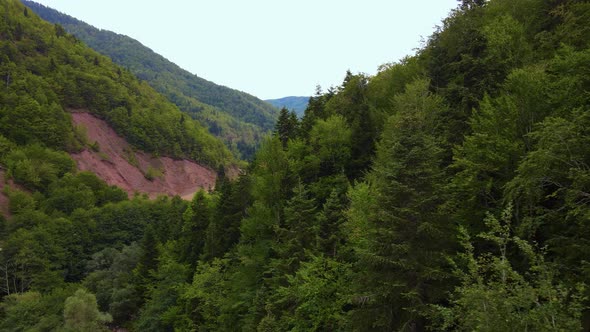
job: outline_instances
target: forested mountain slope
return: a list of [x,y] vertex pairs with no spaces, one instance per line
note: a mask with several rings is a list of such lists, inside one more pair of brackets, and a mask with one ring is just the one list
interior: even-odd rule
[[[416,54],[385,66],[373,77],[348,72],[341,86],[312,97],[302,119],[283,109],[272,136],[264,140],[247,172],[232,182],[220,173],[213,193],[199,192],[188,205],[177,199],[117,201],[117,195],[90,180],[87,174],[62,176],[56,184],[44,187],[44,182],[30,182],[27,188],[43,188],[37,193],[18,192],[10,195],[12,217],[5,222],[0,265],[9,273],[0,275],[3,294],[0,329],[11,330],[121,326],[136,331],[583,331],[590,330],[590,264],[590,33],[589,29],[590,5],[587,1],[505,0],[463,0]],[[33,146],[5,158],[7,167],[38,158],[41,148]],[[71,165],[59,155],[45,152],[61,175]],[[71,205],[61,198],[76,187],[80,192]],[[96,197],[97,207],[84,206],[86,197]],[[81,308],[93,314],[77,320]]]
[[183,111],[206,126],[211,133],[223,139],[227,146],[246,159],[251,158],[255,148],[263,137],[272,128],[279,111],[254,96],[208,81],[181,68],[132,38],[105,30],[101,30],[67,15],[31,1],[24,0],[22,2],[47,21],[58,24],[97,51],[109,57],[116,63],[122,66],[141,79],[145,81],[175,104]]
[[[132,145],[127,145],[130,154],[149,154],[175,161],[190,159],[198,161],[215,177],[213,170],[235,165],[235,160],[224,144],[146,84],[142,83],[127,71],[113,64],[111,60],[88,48],[60,27],[43,21],[17,0],[1,0],[0,5],[0,171],[3,181],[1,198],[2,212],[8,212],[0,217],[0,262],[2,273],[0,331],[32,330],[99,331],[99,325],[110,320],[112,316],[98,312],[96,297],[84,290],[79,282],[87,275],[87,263],[95,253],[104,249],[112,251],[142,238],[147,223],[173,228],[189,204],[179,198],[161,197],[153,201],[140,194],[129,201],[127,193],[114,186],[110,186],[91,172],[80,172],[70,154],[90,150],[109,159],[107,154],[88,132],[94,128],[74,126],[71,112],[84,110],[105,121]],[[92,321],[79,323],[81,311]],[[43,306],[45,311],[39,313],[37,305],[50,298]],[[146,172],[145,177],[160,175]]]
[[62,27],[47,23],[19,4],[18,14],[14,5],[5,4],[2,25],[2,78],[4,88],[1,92],[3,112],[0,129],[5,137],[17,144],[41,143],[55,149],[74,150],[80,148],[67,109],[87,109],[110,124],[135,147],[144,151],[174,157],[190,158],[215,168],[232,162],[232,156],[222,142],[208,133],[198,122],[192,120],[150,87],[105,57],[92,50],[64,31]]
[[278,108],[282,108],[284,107],[289,110],[293,110],[298,116],[302,116],[304,112],[308,105],[309,97],[289,96],[291,97],[282,97],[284,98],[265,100],[265,101],[273,105]]

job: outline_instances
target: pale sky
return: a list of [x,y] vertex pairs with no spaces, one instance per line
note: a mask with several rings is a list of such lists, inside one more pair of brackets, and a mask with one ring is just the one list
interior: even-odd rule
[[278,98],[288,96],[308,96],[314,94],[316,85],[321,85],[323,89],[341,84],[347,70],[374,75],[381,64],[397,61],[415,51],[457,4],[457,0],[420,0],[408,1],[386,0],[300,0],[296,1],[266,0],[171,0],[165,1],[135,0],[112,0],[90,1],[68,0],[34,0],[99,28],[130,36],[181,67],[210,81],[249,93],[263,99]]

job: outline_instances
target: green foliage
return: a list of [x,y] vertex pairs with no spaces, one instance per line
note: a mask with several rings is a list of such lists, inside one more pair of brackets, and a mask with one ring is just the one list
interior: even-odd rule
[[343,117],[351,130],[351,161],[348,165],[347,174],[351,178],[360,176],[368,168],[375,149],[375,144],[378,134],[378,126],[376,125],[378,118],[376,112],[373,112],[367,99],[368,89],[368,78],[363,75],[353,75],[349,70],[338,92],[326,102],[323,119],[333,115],[339,115]]
[[111,248],[107,248],[94,254],[87,264],[87,269],[90,273],[84,278],[84,285],[92,292],[96,294],[98,306],[100,310],[108,311],[112,316],[115,323],[122,324],[130,320],[139,309],[139,301],[137,292],[132,282],[133,278],[132,272],[139,260],[141,252],[140,247],[135,243],[129,246],[126,246],[120,251]]
[[289,140],[297,138],[299,124],[297,117],[294,112],[290,112],[285,108],[283,107],[280,112],[277,122],[275,126],[275,133],[281,141],[283,147],[286,147]]
[[155,168],[150,165],[147,169],[144,175],[146,179],[150,180],[151,181],[156,180],[154,179],[159,178],[163,177],[163,173],[161,169]]
[[66,299],[64,307],[64,311],[65,331],[105,331],[109,330],[103,324],[113,321],[110,315],[102,313],[98,310],[95,296],[83,289],[78,289],[74,295]]
[[[87,172],[76,173],[71,159],[50,149],[88,146],[81,131],[44,144],[33,134],[4,122],[0,139],[0,153],[8,174],[25,189],[5,188],[12,214],[1,224],[0,287],[3,296],[1,330],[58,330],[64,327],[64,303],[82,285],[97,295],[95,301],[77,302],[96,316],[100,311],[112,314],[114,326],[145,331],[292,331],[324,330],[393,331],[456,330],[460,331],[587,330],[590,325],[590,263],[590,180],[589,51],[585,32],[586,3],[577,1],[463,1],[416,55],[382,67],[375,78],[348,72],[341,86],[312,96],[301,122],[284,109],[273,136],[264,139],[252,163],[236,181],[224,176],[232,167],[221,167],[213,193],[198,192],[191,202],[165,197],[150,200],[140,195],[129,201],[123,191],[114,189]],[[34,14],[25,19],[22,7],[9,5],[10,18],[0,22],[0,34],[12,43],[0,43],[0,79],[8,85],[0,93],[1,101],[23,100],[25,119],[41,130],[46,126],[33,120],[49,105],[88,105],[135,141],[159,152],[166,151],[168,131],[190,130],[189,119],[173,111],[144,84],[135,83],[126,71],[101,72],[111,65],[108,60],[85,50],[58,26],[51,27],[50,35],[32,34]],[[178,157],[191,145],[178,138],[171,147]],[[118,88],[120,81],[141,93],[127,100],[128,90]],[[162,118],[148,115],[154,104]],[[55,94],[44,88],[48,83],[57,88]],[[54,47],[67,42],[72,49]]]
[[215,259],[210,263],[203,263],[198,265],[194,274],[192,284],[187,287],[182,295],[182,302],[188,304],[191,316],[193,321],[200,329],[207,330],[223,330],[222,317],[224,306],[226,305],[227,281],[228,276],[227,268],[230,262],[225,259]]
[[210,203],[204,191],[201,190],[195,194],[191,203],[185,211],[183,216],[182,233],[179,239],[180,250],[181,254],[180,261],[186,264],[190,264],[194,267],[200,256],[202,254],[206,239],[206,231],[211,221]]
[[293,313],[282,319],[288,322],[291,331],[335,331],[348,329],[348,318],[344,308],[350,303],[349,291],[351,281],[350,266],[323,256],[314,257],[308,262],[304,262],[295,275],[288,275],[288,285],[278,290],[282,301],[291,301],[297,305]]
[[179,329],[184,330],[190,330],[192,326],[191,321],[183,315],[180,309],[176,304],[187,279],[188,270],[187,266],[176,261],[172,253],[174,246],[174,242],[168,242],[162,249],[162,254],[159,258],[157,269],[154,273],[154,286],[149,289],[148,297],[149,299],[143,307],[136,323],[136,328],[141,331],[162,331]]
[[41,294],[38,292],[28,292],[6,296],[3,300],[2,306],[3,312],[2,320],[0,320],[0,330],[5,331],[53,331],[63,329],[63,313],[65,300],[75,292],[76,288],[73,286],[62,289],[56,289],[48,294]]
[[203,249],[203,256],[204,260],[208,260],[221,257],[238,243],[240,235],[240,225],[241,221],[246,215],[246,210],[251,205],[250,182],[250,178],[245,175],[241,175],[235,183],[231,183],[228,178],[218,179],[215,190],[219,195],[213,216],[206,231],[205,245]]
[[279,270],[281,275],[293,273],[298,267],[299,262],[306,260],[306,254],[308,250],[314,249],[317,245],[317,241],[319,230],[318,224],[315,217],[317,208],[315,200],[309,197],[309,193],[303,185],[299,185],[294,188],[293,196],[286,203],[284,210],[284,218],[274,229],[276,241],[272,248],[277,258],[273,265],[274,269]]
[[341,251],[344,247],[344,241],[346,237],[344,233],[343,226],[345,219],[344,211],[343,207],[347,205],[347,203],[341,193],[336,189],[334,189],[324,204],[322,210],[317,216],[319,225],[318,226],[318,244],[320,251],[325,255],[333,258],[338,257]]
[[[452,249],[451,236],[447,219],[438,213],[437,206],[442,202],[441,181],[443,173],[441,169],[443,151],[434,136],[439,101],[435,97],[429,96],[423,83],[419,82],[412,86],[408,86],[404,94],[396,96],[394,103],[396,111],[385,126],[370,177],[376,196],[375,205],[368,207],[373,211],[367,220],[353,221],[353,225],[367,225],[366,240],[368,245],[359,262],[368,270],[363,278],[368,278],[358,290],[371,299],[369,305],[356,311],[359,318],[358,326],[367,325],[387,330],[411,326],[421,329],[425,327],[424,317],[426,310],[422,303],[436,303],[442,301],[450,283],[445,258],[445,251]],[[352,202],[353,206],[366,204],[361,202]]]
[[320,86],[316,86],[316,95],[311,97],[310,98],[307,107],[304,112],[304,115],[301,122],[302,135],[306,135],[309,131],[317,119],[326,118],[325,106],[327,101],[329,101],[334,94],[334,90],[330,90],[326,93],[323,93]]
[[[511,220],[513,211],[510,205],[502,212],[501,221],[491,215],[487,216],[485,222],[488,230],[477,237],[491,244],[490,251],[481,253],[476,256],[472,241],[465,229],[461,229],[461,239],[464,250],[458,257],[466,267],[465,271],[457,270],[458,275],[463,283],[454,291],[450,308],[438,307],[443,323],[439,328],[461,331],[521,331],[525,330],[546,331],[570,331],[581,330],[580,323],[584,286],[580,284],[573,287],[566,286],[556,279],[556,272],[551,264],[546,262],[542,251],[512,234]],[[512,245],[529,261],[529,266],[525,273],[519,273],[510,262],[507,252]]]
[[283,207],[286,199],[289,195],[291,186],[288,176],[288,163],[287,156],[279,139],[275,136],[264,141],[258,153],[253,166],[251,178],[251,192],[253,203],[247,210],[247,217],[242,220],[240,227],[240,240],[236,248],[241,263],[236,267],[235,273],[230,276],[228,298],[229,303],[234,303],[226,314],[225,326],[242,326],[246,328],[255,329],[264,312],[264,298],[266,294],[257,290],[257,286],[261,281],[270,261],[275,235],[275,229],[284,223]]
[[[14,45],[11,51],[1,53],[3,75],[6,83],[0,94],[0,131],[6,138],[20,145],[37,143],[56,149],[78,150],[83,140],[73,129],[70,115],[64,110],[79,109],[88,110],[107,121],[134,146],[145,151],[180,158],[190,158],[213,167],[234,163],[234,158],[222,142],[210,135],[202,125],[191,119],[182,122],[183,113],[154,90],[114,64],[108,59],[89,49],[76,39],[33,15],[25,17],[23,13],[24,5],[12,3],[1,8],[0,15],[5,16],[11,12],[10,18],[0,32],[5,34],[3,45]],[[21,27],[17,35],[7,33],[16,26]]]
[[346,239],[359,255],[366,254],[369,249],[370,242],[366,235],[367,230],[370,229],[369,223],[375,218],[376,207],[377,201],[375,188],[366,182],[360,182],[351,187],[347,194],[350,204],[349,208],[345,212],[347,218],[342,228],[346,235]]
[[277,221],[280,220],[282,201],[287,197],[290,190],[288,174],[288,162],[286,153],[283,151],[281,142],[278,138],[274,137],[264,141],[258,153],[254,164],[253,179],[253,193],[254,199],[258,200],[262,203],[267,205],[272,209]]
[[12,190],[6,187],[5,192],[9,199],[9,208],[10,212],[14,214],[18,214],[24,211],[30,210],[34,210],[37,204],[34,198],[29,194],[23,191],[19,190]]
[[470,120],[471,134],[465,137],[463,144],[454,151],[454,163],[452,167],[458,172],[453,178],[452,189],[457,201],[451,205],[459,206],[457,213],[469,221],[471,229],[477,232],[481,230],[480,221],[483,217],[482,205],[491,210],[501,205],[503,189],[507,182],[514,177],[517,165],[532,143],[530,133],[535,124],[542,120],[549,112],[546,101],[548,97],[546,85],[547,77],[541,68],[517,69],[509,75],[504,85],[505,94],[493,99],[487,96],[481,101],[480,110]]
[[67,174],[59,180],[52,183],[49,189],[50,198],[45,201],[46,209],[50,212],[57,210],[70,215],[75,209],[89,209],[96,205],[96,198],[92,189],[80,181],[74,176],[70,174]]
[[16,147],[16,145],[11,141],[2,135],[0,135],[0,158],[3,159],[7,153],[9,153],[12,149]]
[[[57,99],[48,83],[40,78],[24,72],[22,81],[18,81],[9,87],[8,91],[3,91],[3,105],[0,109],[1,118],[0,123],[0,131],[9,139],[18,144],[42,143],[47,146],[59,149],[71,147],[73,134],[70,118],[57,103]],[[36,89],[35,93],[29,94],[27,89]]]
[[36,292],[28,292],[30,293],[18,294],[13,295],[4,301],[3,308],[5,312],[5,318],[3,321],[3,329],[7,330],[11,329],[18,330],[23,330],[27,327],[31,327],[35,325],[36,321],[38,321],[44,313],[40,309],[40,301],[41,295]]
[[390,109],[392,98],[397,94],[402,93],[406,90],[406,85],[419,78],[425,75],[424,69],[418,57],[406,57],[398,63],[386,64],[380,66],[378,74],[369,81],[368,88],[368,96],[369,100],[377,109],[382,110]]
[[588,117],[587,112],[575,111],[571,120],[550,117],[544,120],[531,135],[536,144],[534,149],[527,154],[518,167],[517,174],[508,185],[508,197],[515,199],[515,204],[522,213],[519,217],[518,229],[520,235],[526,238],[537,237],[544,240],[548,247],[548,253],[561,270],[565,278],[586,283],[590,281],[587,276],[588,263],[585,257],[590,251],[588,236],[590,230],[587,224],[587,219],[590,215],[587,195],[590,187],[588,168]]
[[136,280],[135,283],[137,286],[137,291],[144,300],[147,297],[150,285],[154,280],[154,275],[156,271],[158,262],[158,243],[155,232],[153,227],[148,226],[140,243],[141,255],[137,264],[133,272]]
[[334,115],[325,120],[318,120],[310,131],[309,138],[312,148],[312,153],[316,155],[320,159],[321,174],[328,174],[343,171],[350,162],[352,141],[351,139],[352,133],[342,116]]
[[17,182],[32,190],[39,190],[44,191],[48,189],[49,184],[55,181],[66,173],[75,171],[75,163],[66,153],[54,151],[37,145],[33,145],[23,147],[19,149],[14,149],[5,157],[4,162],[8,170],[8,174]]
[[557,28],[556,37],[561,41],[578,49],[587,49],[589,45],[588,34],[588,26],[584,22],[590,18],[590,4],[583,2],[572,2],[563,5],[555,10],[554,15],[559,16],[563,23]]

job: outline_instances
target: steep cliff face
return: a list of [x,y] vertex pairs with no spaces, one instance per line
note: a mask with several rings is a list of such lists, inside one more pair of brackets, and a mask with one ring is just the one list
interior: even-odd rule
[[151,154],[136,150],[120,136],[104,121],[89,113],[76,111],[72,113],[73,124],[87,141],[90,147],[72,155],[80,170],[87,170],[95,173],[109,184],[118,186],[124,190],[131,196],[136,192],[145,193],[152,197],[162,194],[171,195],[179,195],[185,198],[190,199],[194,193],[202,188],[207,189],[213,188],[216,176],[214,171],[197,163],[187,160],[178,160],[167,157],[158,157]]

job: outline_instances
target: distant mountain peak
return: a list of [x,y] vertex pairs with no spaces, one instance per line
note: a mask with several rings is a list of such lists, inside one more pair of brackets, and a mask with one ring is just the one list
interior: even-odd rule
[[309,100],[310,96],[289,96],[276,99],[272,99],[264,100],[268,103],[278,108],[282,108],[284,107],[288,109],[296,112],[299,117],[303,116],[304,112],[307,107]]

